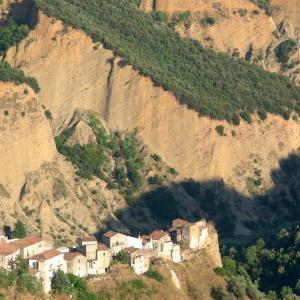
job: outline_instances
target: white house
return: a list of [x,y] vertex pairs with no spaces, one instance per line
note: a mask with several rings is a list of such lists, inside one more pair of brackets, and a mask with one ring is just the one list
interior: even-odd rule
[[20,252],[19,248],[12,244],[4,242],[0,242],[0,268],[5,268],[3,269],[10,270],[11,268],[11,262],[15,260],[20,254]]
[[137,249],[142,249],[143,247],[143,241],[140,237],[136,238],[136,237],[127,236],[127,247],[133,247]]
[[53,245],[52,241],[44,238],[41,236],[35,235],[37,236],[30,236],[16,241],[12,243],[14,245],[20,249],[20,254],[23,258],[28,259],[33,256],[44,252],[48,250],[52,249]]
[[45,293],[49,293],[51,289],[51,280],[53,276],[56,271],[60,270],[66,273],[67,271],[67,264],[64,258],[64,254],[56,250],[49,250],[42,253],[29,258],[29,267],[38,271],[37,275],[40,279],[42,283],[43,289]]

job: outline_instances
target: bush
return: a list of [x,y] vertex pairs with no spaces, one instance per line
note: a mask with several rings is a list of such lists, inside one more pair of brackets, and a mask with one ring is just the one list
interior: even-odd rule
[[235,295],[237,299],[244,299],[246,295],[246,290],[247,284],[244,277],[240,276],[236,276],[238,277],[233,277],[229,280],[228,284],[228,288],[229,292],[231,292]]
[[215,129],[217,133],[221,136],[226,136],[226,134],[224,132],[224,126],[222,125],[220,125],[215,128]]
[[16,45],[17,44],[28,35],[29,30],[27,26],[28,25],[20,25],[13,20],[9,20],[5,26],[1,27],[0,28],[0,55],[1,55],[5,54],[7,50],[11,47]]
[[260,119],[261,120],[263,121],[267,119],[267,115],[266,111],[262,110],[258,110],[258,112],[257,112]]
[[153,269],[149,269],[145,274],[147,276],[150,278],[151,278],[161,283],[165,281],[165,279],[158,271]]
[[44,112],[47,119],[49,120],[53,120],[52,114],[50,110],[45,110],[45,112]]
[[148,183],[151,185],[161,185],[163,181],[163,178],[158,175],[154,175],[156,176],[152,176],[148,178]]
[[224,290],[222,286],[217,286],[219,287],[213,287],[211,290],[211,297],[215,300],[223,300],[225,296],[225,294]]
[[252,119],[250,114],[249,113],[244,111],[245,112],[241,112],[240,115],[243,120],[250,124],[252,123]]
[[0,81],[9,82],[9,81],[14,82],[17,84],[22,84],[26,83],[27,84],[37,93],[41,90],[37,82],[34,78],[30,77],[26,77],[23,71],[15,68],[13,68],[6,62],[0,62]]
[[290,54],[296,49],[297,43],[295,40],[290,39],[281,43],[276,47],[275,52],[276,57],[278,62],[283,63],[287,63],[289,59]]
[[119,252],[114,258],[114,260],[123,264],[130,264],[131,259],[129,254],[128,253],[128,252],[122,250],[122,251]]
[[200,22],[202,25],[207,26],[211,26],[215,24],[215,20],[214,18],[210,16],[205,16],[207,17],[202,18]]
[[13,231],[13,237],[18,239],[23,238],[25,238],[27,235],[27,233],[25,225],[19,220],[18,219],[15,225],[15,229]]
[[157,22],[161,22],[166,23],[168,22],[168,14],[164,12],[153,12],[152,11],[151,16],[153,20],[153,21]]
[[266,14],[270,16],[271,15],[270,0],[250,0],[254,3],[260,8],[264,10],[265,10]]

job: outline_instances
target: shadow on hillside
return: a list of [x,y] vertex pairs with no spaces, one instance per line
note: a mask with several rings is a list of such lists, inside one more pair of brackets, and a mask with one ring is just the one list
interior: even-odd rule
[[[229,238],[234,236],[234,232],[240,234],[245,235],[257,232],[271,230],[287,223],[300,221],[300,156],[294,154],[280,161],[280,168],[272,170],[271,177],[274,184],[273,188],[260,195],[248,197],[227,186],[220,179],[204,182],[199,182],[188,180],[158,187],[149,192],[142,194],[136,202],[127,209],[117,212],[119,222],[113,219],[107,220],[107,228],[122,231],[125,227],[135,234],[146,233],[158,228],[165,229],[169,227],[172,220],[179,217],[190,221],[194,221],[200,218],[204,218],[215,223],[221,238]],[[253,189],[262,184],[257,177],[248,183],[253,185]]]
[[8,17],[15,20],[19,23],[26,24],[31,28],[33,28],[37,25],[38,17],[38,10],[33,0],[23,0],[18,3],[14,3],[10,4],[9,9],[9,13]]

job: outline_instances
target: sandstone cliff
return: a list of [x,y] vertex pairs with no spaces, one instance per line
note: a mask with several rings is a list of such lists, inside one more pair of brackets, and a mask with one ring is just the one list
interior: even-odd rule
[[[105,120],[111,129],[130,130],[137,129],[144,143],[149,146],[151,151],[160,155],[169,166],[174,166],[182,176],[203,180],[221,178],[230,186],[246,194],[248,193],[245,178],[254,176],[255,169],[260,169],[263,180],[262,189],[271,188],[270,170],[278,167],[278,160],[298,149],[300,140],[299,129],[300,125],[297,120],[284,121],[280,116],[270,116],[263,122],[256,120],[251,124],[243,123],[237,127],[231,126],[226,123],[199,117],[197,113],[179,104],[172,94],[154,86],[150,79],[141,76],[129,66],[121,67],[119,63],[120,59],[100,44],[93,44],[90,38],[83,33],[64,26],[61,22],[52,20],[40,12],[38,25],[30,34],[29,38],[21,43],[17,48],[11,48],[7,54],[7,60],[15,66],[21,67],[27,74],[37,78],[42,88],[40,100],[52,113],[54,118],[52,125],[56,133],[68,124],[76,108],[90,109],[96,112]],[[214,128],[222,124],[225,128],[225,136],[219,136]]]
[[8,83],[0,83],[0,133],[0,149],[1,157],[6,159],[1,159],[0,166],[1,173],[0,176],[0,181],[2,188],[8,192],[4,195],[10,195],[11,198],[15,199],[22,193],[21,189],[25,182],[25,177],[27,173],[37,170],[43,163],[52,161],[56,152],[55,146],[51,130],[42,108],[38,101],[37,97],[26,85],[18,86]]
[[[2,158],[0,162],[0,210],[1,216],[0,225],[13,225],[17,218],[22,220],[31,232],[41,231],[52,235],[59,242],[73,240],[79,236],[95,232],[103,225],[105,220],[114,218],[114,211],[125,206],[124,200],[117,192],[109,191],[106,187],[106,183],[98,179],[87,181],[77,178],[73,166],[57,153],[50,125],[36,94],[27,86],[0,82],[0,154]],[[79,137],[82,123],[78,123],[77,137]],[[73,141],[77,142],[73,136]]]
[[[206,47],[212,48],[246,60],[260,64],[269,71],[282,73],[290,78],[296,83],[300,83],[299,67],[300,56],[299,35],[300,22],[299,20],[300,10],[297,0],[286,1],[278,0],[274,0],[270,2],[270,9],[273,15],[269,16],[251,1],[237,0],[228,1],[224,0],[207,1],[203,0],[190,0],[186,1],[174,0],[159,0],[155,1],[149,0],[143,0],[140,7],[145,11],[162,11],[166,12],[171,16],[174,14],[189,11],[191,15],[188,22],[177,24],[176,29],[182,36],[186,36],[199,41]],[[277,62],[274,52],[276,48],[279,44],[288,39],[293,39],[299,42],[297,48],[291,55],[288,68],[283,66]],[[207,16],[211,17],[216,21],[212,26],[206,25],[200,22]]]

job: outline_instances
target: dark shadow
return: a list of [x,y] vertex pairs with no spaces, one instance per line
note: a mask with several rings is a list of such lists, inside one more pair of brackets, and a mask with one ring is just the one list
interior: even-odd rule
[[[205,182],[198,182],[190,180],[163,185],[141,195],[137,201],[127,209],[117,212],[118,220],[113,219],[107,220],[107,227],[112,229],[121,231],[128,228],[132,234],[148,233],[156,229],[167,229],[170,225],[172,220],[179,217],[192,222],[204,218],[214,222],[221,238],[230,238],[236,235],[247,235],[275,230],[284,225],[300,221],[300,155],[293,154],[279,162],[280,168],[272,170],[271,175],[274,186],[265,192],[248,197],[225,185],[222,180],[218,179]],[[262,183],[259,179],[253,179],[253,189],[259,190]]]
[[10,5],[10,10],[9,17],[17,21],[18,22],[23,24],[27,24],[31,29],[35,27],[37,23],[38,19],[38,10],[33,0],[25,0],[23,1],[18,3],[14,3]]

